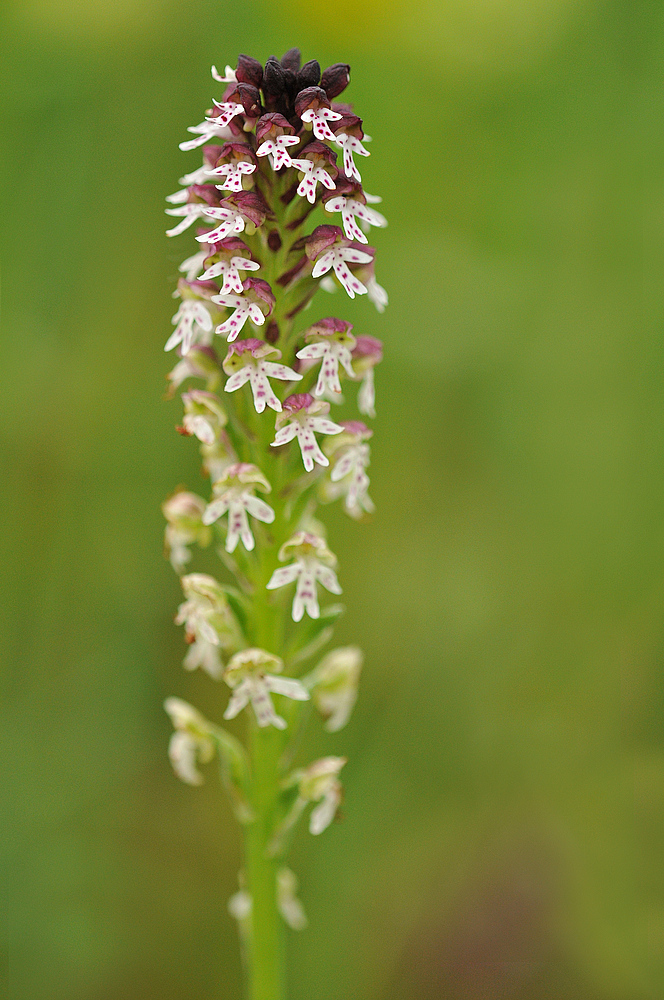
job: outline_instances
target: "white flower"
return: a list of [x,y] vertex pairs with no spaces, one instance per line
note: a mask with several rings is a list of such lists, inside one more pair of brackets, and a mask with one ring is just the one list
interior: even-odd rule
[[381,227],[387,226],[387,220],[378,212],[369,208],[359,200],[340,196],[329,200],[325,204],[325,210],[331,213],[341,212],[345,234],[349,240],[355,239],[364,244],[368,243],[367,237],[355,220],[356,216],[370,225]]
[[227,164],[223,164],[211,171],[211,177],[226,177],[225,183],[218,185],[214,185],[220,190],[229,190],[237,192],[242,190],[242,179],[244,175],[249,175],[255,171],[256,165],[245,160],[239,160]]
[[295,700],[305,701],[309,699],[309,693],[300,682],[294,679],[279,677],[264,671],[269,667],[278,674],[283,670],[283,662],[277,657],[261,649],[252,648],[240,651],[231,658],[224,674],[224,678],[233,692],[227,708],[224,714],[224,719],[231,719],[237,716],[242,709],[251,703],[259,728],[271,725],[279,729],[286,729],[286,721],[275,713],[270,694],[276,693]]
[[223,664],[220,656],[218,644],[211,643],[207,639],[200,637],[191,644],[182,664],[189,672],[201,667],[213,680],[220,680],[223,674]]
[[340,363],[350,378],[354,377],[351,352],[356,342],[350,331],[352,324],[330,317],[313,326],[305,335],[305,339],[315,341],[297,352],[297,357],[302,360],[321,360],[318,381],[313,393],[320,398],[328,390],[333,393],[341,393],[338,368]]
[[[277,432],[271,445],[275,447],[283,445],[297,438],[301,450],[305,471],[312,472],[315,463],[326,466],[330,463],[321,450],[315,437],[315,433],[332,434],[340,433],[342,428],[337,424],[317,414],[329,412],[329,404],[313,398],[309,393],[291,395],[284,401],[283,411],[277,418]],[[280,426],[285,419],[291,419],[290,423]]]
[[236,72],[228,65],[225,66],[225,74],[222,78],[215,65],[211,65],[211,75],[217,82],[226,83],[236,82]]
[[281,351],[255,338],[247,338],[232,345],[226,358],[223,363],[223,370],[230,376],[225,385],[225,392],[236,391],[248,382],[250,383],[256,412],[262,413],[267,405],[277,412],[283,411],[281,403],[274,393],[269,382],[269,377],[287,381],[301,380],[302,376],[287,366],[264,360],[268,356],[281,357]]
[[357,699],[359,678],[364,656],[358,647],[350,646],[336,649],[327,654],[305,681],[317,709],[326,720],[325,729],[329,732],[337,732],[346,725]]
[[257,157],[268,156],[273,170],[277,171],[284,166],[289,167],[293,165],[289,152],[287,147],[297,145],[300,141],[299,137],[287,134],[282,134],[273,139],[266,140],[260,145],[256,151]]
[[[252,271],[260,269],[260,263],[238,256],[232,256],[229,261],[221,260],[214,263],[204,271],[200,280],[209,280],[223,275],[223,284],[219,293],[224,295],[233,292],[239,295],[243,292],[242,279],[239,274],[239,270]],[[206,251],[201,251],[204,259],[210,254]]]
[[175,622],[185,625],[185,638],[191,645],[183,664],[188,671],[200,666],[214,679],[221,677],[221,663],[217,652],[220,648],[229,649],[238,641],[236,626],[221,587],[215,579],[205,574],[190,574],[181,578],[182,585],[186,599],[179,607]]
[[202,498],[187,491],[181,490],[162,503],[162,511],[167,521],[165,532],[165,548],[175,571],[180,574],[192,556],[188,546],[197,542],[204,547],[209,544],[210,534],[203,524],[202,517],[206,504]]
[[266,316],[258,305],[242,295],[228,294],[221,294],[212,297],[212,301],[227,308],[234,308],[234,312],[227,320],[215,328],[215,333],[220,335],[227,334],[227,342],[233,342],[242,330],[248,318],[256,325],[264,325]]
[[183,427],[187,433],[196,436],[204,445],[214,445],[218,438],[219,432],[227,424],[227,416],[218,397],[214,394],[205,390],[193,389],[181,395],[185,406],[185,413],[183,419]]
[[[214,137],[225,139],[232,138],[233,134],[227,125],[223,125],[212,119],[206,119],[205,121],[196,126],[187,127],[187,131],[199,135],[195,139],[183,141],[179,144],[179,148],[184,151],[188,151],[203,145]],[[241,104],[239,105],[240,111],[244,110]]]
[[301,115],[301,120],[307,123],[312,123],[314,134],[318,140],[323,140],[336,141],[336,137],[332,132],[326,122],[340,120],[343,116],[339,113],[324,107],[319,107],[317,110],[311,109],[304,111]]
[[309,829],[312,834],[317,835],[323,832],[333,820],[342,799],[342,787],[338,775],[348,758],[329,756],[316,761],[299,773],[299,796],[305,803],[311,801],[320,803],[311,811]]
[[166,214],[177,217],[183,217],[181,222],[171,229],[166,231],[166,235],[170,237],[178,235],[183,232],[193,224],[198,218],[202,218],[210,207],[205,202],[193,202],[191,203],[183,204],[178,207],[165,210]]
[[187,354],[194,343],[202,343],[208,346],[211,340],[210,334],[213,327],[212,317],[205,303],[196,299],[184,299],[172,319],[172,323],[176,324],[176,328],[166,343],[164,350],[169,351],[181,343],[181,352],[183,356]]
[[212,207],[205,205],[205,210],[202,214],[211,219],[221,220],[220,224],[214,229],[196,237],[197,241],[203,243],[213,243],[221,240],[234,233],[239,233],[244,231],[245,227],[245,220],[241,213],[233,209]]
[[378,284],[374,276],[371,276],[367,281],[366,286],[368,294],[369,300],[373,302],[378,312],[382,314],[389,303],[388,295],[385,289]]
[[295,930],[301,930],[307,928],[308,922],[302,903],[297,897],[298,880],[292,870],[286,867],[280,867],[277,872],[277,905],[282,917],[287,925]]
[[344,173],[348,178],[361,183],[361,176],[354,162],[353,157],[354,153],[366,157],[370,155],[369,151],[365,149],[360,140],[353,136],[345,133],[340,133],[334,137],[334,141],[343,149]]
[[321,537],[305,532],[298,532],[280,548],[279,557],[283,562],[290,554],[296,555],[296,561],[287,566],[275,570],[267,585],[267,589],[273,590],[297,581],[296,592],[292,608],[292,619],[298,623],[303,617],[305,609],[310,618],[315,619],[320,617],[316,583],[318,581],[331,593],[338,594],[342,592],[333,568],[336,564],[336,558],[330,551]]
[[205,260],[210,253],[204,249],[184,260],[179,267],[179,271],[185,274],[187,281],[191,281],[198,277],[204,265]]
[[185,782],[191,785],[201,785],[204,779],[196,767],[198,762],[207,763],[212,760],[215,750],[215,745],[211,735],[213,726],[189,704],[178,698],[170,697],[164,702],[164,708],[169,715],[176,731],[172,735],[169,745],[169,757],[176,775]]
[[209,526],[228,511],[228,529],[225,547],[227,552],[233,553],[240,538],[246,550],[251,551],[256,544],[248,522],[247,513],[265,523],[273,523],[275,516],[273,509],[267,504],[255,496],[253,491],[257,488],[264,492],[271,492],[270,485],[258,468],[254,465],[243,463],[237,463],[227,467],[221,479],[214,484],[213,488],[216,498],[208,506],[202,516],[202,523]]
[[367,288],[353,275],[348,267],[346,262],[363,264],[372,262],[373,257],[365,252],[352,247],[336,246],[325,252],[317,259],[312,271],[313,278],[324,276],[332,267],[337,277],[351,298],[367,293]]
[[218,102],[213,99],[213,104],[219,113],[206,118],[207,121],[219,127],[227,126],[234,117],[245,112],[243,105],[233,102]]
[[318,181],[329,190],[335,190],[336,184],[328,172],[323,166],[316,166],[313,160],[305,158],[303,159],[292,159],[292,166],[301,171],[304,175],[297,189],[297,194],[302,197],[306,197],[311,204],[314,204],[316,197],[316,185]]
[[370,513],[375,509],[373,502],[368,495],[369,479],[364,469],[369,465],[370,448],[365,442],[347,448],[335,464],[330,475],[331,481],[336,483],[347,478],[345,489],[345,505],[348,512],[355,516],[363,509]]

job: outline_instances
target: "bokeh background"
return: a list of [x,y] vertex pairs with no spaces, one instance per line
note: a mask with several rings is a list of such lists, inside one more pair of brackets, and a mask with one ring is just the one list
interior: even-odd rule
[[2,719],[2,979],[8,1000],[236,1000],[241,994],[236,930],[225,909],[240,863],[238,832],[211,776],[202,790],[183,786],[169,770],[163,697],[176,693],[218,718],[224,703],[212,682],[181,670],[182,636],[171,620],[181,591],[162,555],[160,503],[178,482],[204,492],[194,446],[172,432],[180,407],[162,400],[174,281],[191,239],[165,240],[164,198],[199,160],[176,147],[216,95],[208,70],[245,52],[263,59],[299,43],[305,59],[352,64],[351,98],[374,139],[363,173],[368,190],[381,194],[390,227],[377,233],[378,278],[392,298],[383,317],[365,300],[343,305],[358,330],[384,339],[372,464],[373,523],[360,527],[333,510],[327,516],[348,607],[336,639],[363,644],[367,658],[361,700],[351,725],[337,736],[311,735],[305,754],[347,753],[345,818],[319,838],[299,835],[292,856],[311,927],[289,937],[291,1000],[656,1000],[664,991],[664,789],[662,352],[664,5],[646,0],[430,0],[415,5],[211,0],[4,0],[2,15],[3,360],[2,365]]

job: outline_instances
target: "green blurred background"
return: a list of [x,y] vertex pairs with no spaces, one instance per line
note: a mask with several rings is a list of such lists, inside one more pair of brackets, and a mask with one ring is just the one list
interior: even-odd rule
[[181,408],[162,399],[176,266],[195,244],[187,236],[168,242],[163,199],[199,158],[177,149],[216,93],[208,72],[246,52],[261,59],[300,44],[305,58],[353,65],[349,94],[374,140],[362,173],[369,191],[382,194],[390,227],[376,233],[377,275],[392,300],[382,317],[366,301],[344,302],[344,317],[385,342],[371,472],[377,515],[363,527],[331,509],[327,517],[348,609],[336,639],[363,644],[367,657],[361,700],[349,728],[334,736],[312,735],[305,754],[347,753],[345,817],[319,839],[300,834],[292,856],[311,927],[289,937],[291,1000],[655,1000],[664,994],[664,760],[661,278],[664,261],[664,4],[637,0],[429,0],[416,6],[361,4],[148,0],[5,0],[2,15],[3,374],[2,679],[2,976],[8,1000],[235,1000],[241,996],[236,929],[226,911],[240,862],[238,832],[211,776],[202,790],[185,787],[172,776],[165,752],[171,727],[161,707],[165,695],[179,694],[218,719],[222,703],[214,683],[181,670],[182,634],[171,622],[181,591],[162,555],[161,501],[179,482],[204,493],[195,447],[172,432]]

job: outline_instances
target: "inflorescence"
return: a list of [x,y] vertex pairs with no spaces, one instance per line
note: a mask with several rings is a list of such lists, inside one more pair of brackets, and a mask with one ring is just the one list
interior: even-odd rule
[[[373,206],[381,200],[364,192],[358,161],[369,156],[361,117],[338,99],[350,81],[350,66],[338,63],[322,72],[316,60],[301,66],[297,48],[264,64],[241,54],[236,68],[211,74],[226,89],[180,149],[202,149],[202,165],[180,179],[181,189],[168,197],[167,213],[179,220],[167,233],[174,237],[195,225],[196,252],[181,263],[176,297],[181,300],[165,350],[175,350],[179,360],[168,376],[171,397],[190,378],[204,383],[181,394],[185,410],[179,432],[197,439],[212,495],[208,501],[182,488],[165,502],[166,550],[186,596],[176,616],[190,646],[183,666],[202,670],[231,689],[224,719],[249,711],[259,729],[273,728],[284,732],[276,798],[270,806],[270,853],[280,858],[292,827],[311,802],[310,831],[318,835],[333,820],[342,796],[339,776],[345,757],[327,757],[291,771],[287,735],[298,730],[304,701],[314,705],[332,733],[346,724],[356,699],[362,655],[355,646],[331,651],[304,677],[300,668],[329,642],[340,605],[319,606],[321,593],[341,594],[334,557],[316,513],[318,505],[341,500],[348,515],[360,520],[373,510],[367,473],[371,429],[361,419],[330,419],[330,405],[344,403],[342,389],[356,383],[359,415],[374,418],[374,367],[382,358],[382,343],[334,315],[316,319],[298,333],[294,327],[318,290],[368,296],[382,313],[388,297],[374,277],[375,252],[366,233],[387,221]],[[203,781],[199,766],[217,756],[240,821],[251,824],[256,818],[249,757],[238,740],[179,699],[170,697],[165,705],[174,725],[169,754],[177,775],[191,785]],[[221,558],[236,580],[230,586],[205,573],[186,573],[193,544],[206,547],[216,540]],[[282,866],[277,875],[278,909],[292,926],[305,926],[292,872]],[[242,922],[251,912],[251,886],[232,897],[231,911]],[[320,206],[328,217],[312,228],[309,217]]]

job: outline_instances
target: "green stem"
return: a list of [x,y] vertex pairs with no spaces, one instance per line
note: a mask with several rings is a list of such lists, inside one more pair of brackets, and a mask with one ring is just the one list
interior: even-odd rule
[[278,786],[277,775],[283,740],[281,732],[273,729],[262,730],[252,722],[251,753],[253,773],[253,807],[256,819],[247,826],[245,839],[247,887],[252,899],[251,924],[248,946],[248,1000],[285,1000],[285,961],[284,924],[277,907],[277,879],[278,861],[267,856],[267,847],[272,835]]

